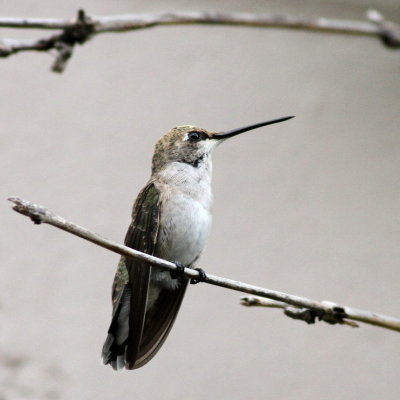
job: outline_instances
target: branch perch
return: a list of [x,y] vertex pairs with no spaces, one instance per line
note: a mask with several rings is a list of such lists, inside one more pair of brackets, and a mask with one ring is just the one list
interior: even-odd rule
[[[54,18],[34,18],[0,17],[0,27],[31,29],[62,30],[60,34],[37,40],[19,40],[3,39],[0,43],[0,57],[6,57],[21,51],[47,51],[55,48],[58,52],[58,57],[62,58],[61,67],[56,62],[52,69],[57,72],[62,72],[75,44],[82,44],[95,35],[108,32],[123,32],[168,25],[216,25],[287,29],[364,36],[379,38],[383,44],[390,48],[400,48],[400,28],[397,24],[385,20],[381,14],[374,10],[368,11],[367,17],[370,22],[363,21],[338,20],[323,18],[309,18],[279,15],[226,12],[207,12],[193,11],[132,14],[116,16],[88,17],[83,10],[78,10],[78,18],[74,21]],[[62,55],[60,48],[60,42],[63,50],[67,55]],[[64,46],[69,46],[66,52]]]
[[[255,286],[234,280],[216,276],[207,273],[204,282],[210,284],[274,300],[280,303],[273,306],[286,309],[290,306],[294,306],[297,310],[290,310],[285,313],[293,318],[307,320],[300,316],[299,310],[305,309],[320,319],[331,324],[337,323],[355,326],[344,319],[354,320],[400,332],[400,319],[353,308],[345,306],[339,306],[331,302],[317,301],[306,298]],[[45,223],[56,227],[73,234],[118,254],[144,261],[151,265],[170,271],[175,271],[179,268],[175,264],[141,252],[104,238],[55,214],[43,207],[17,197],[12,197],[8,199],[14,204],[13,209],[19,213],[29,217],[36,224]],[[188,268],[184,268],[184,276],[191,279],[201,277],[200,271]],[[258,305],[263,305],[263,299],[256,300],[249,298],[247,306],[258,302]]]

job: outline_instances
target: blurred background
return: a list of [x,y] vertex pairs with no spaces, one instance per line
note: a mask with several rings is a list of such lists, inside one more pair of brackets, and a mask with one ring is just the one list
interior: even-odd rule
[[[141,370],[116,373],[99,361],[111,314],[110,287],[119,256],[49,226],[35,226],[26,218],[14,213],[5,198],[17,195],[43,205],[69,219],[114,240],[123,241],[135,197],[149,177],[152,152],[156,140],[174,125],[195,124],[210,130],[224,130],[287,115],[296,115],[295,119],[232,139],[214,152],[214,220],[211,238],[199,264],[208,272],[274,289],[400,317],[399,226],[400,172],[400,105],[399,52],[386,49],[376,39],[295,31],[235,27],[181,26],[99,36],[76,50],[63,75],[49,72],[53,55],[27,52],[0,61],[1,90],[0,95],[1,246],[0,335],[0,399],[188,399],[223,398],[232,400],[264,398],[297,399],[399,399],[400,337],[397,333],[365,325],[358,329],[320,324],[310,326],[284,317],[280,311],[239,306],[240,293],[204,285],[190,287],[172,333],[157,356]],[[218,10],[364,20],[367,7],[374,7],[393,21],[400,22],[399,0],[351,1],[183,1],[29,0],[0,2],[2,16],[59,17],[72,18],[81,6],[90,16],[173,10]],[[0,37],[35,38],[47,36],[50,32],[3,29]]]

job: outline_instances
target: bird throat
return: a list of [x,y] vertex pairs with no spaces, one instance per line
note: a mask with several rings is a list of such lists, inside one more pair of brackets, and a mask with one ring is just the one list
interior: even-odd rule
[[200,163],[204,160],[205,155],[202,155],[202,156],[192,161],[187,160],[183,160],[181,161],[192,166],[195,168],[198,168]]

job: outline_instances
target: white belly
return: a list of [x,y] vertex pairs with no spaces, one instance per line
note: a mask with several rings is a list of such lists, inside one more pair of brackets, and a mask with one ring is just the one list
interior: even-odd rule
[[[199,257],[206,243],[211,227],[211,216],[210,211],[206,209],[197,201],[191,200],[184,195],[180,195],[168,200],[163,206],[160,222],[160,228],[157,243],[157,256],[172,262],[178,262],[187,267],[191,266]],[[178,288],[179,280],[171,278],[170,272],[160,270],[152,266],[151,280],[149,290],[148,307],[152,307],[158,296],[160,291],[164,289],[173,290]]]
[[158,250],[159,256],[173,262],[179,262],[186,266],[191,265],[200,255],[206,243],[211,227],[211,215],[209,210],[204,207],[201,203],[184,194],[180,193],[172,196],[163,204],[160,222],[160,229],[158,237]]
[[[172,262],[178,262],[187,267],[191,266],[199,257],[205,246],[211,227],[211,206],[212,202],[211,183],[211,163],[209,159],[206,165],[197,169],[182,163],[173,163],[162,172],[160,181],[156,184],[162,194],[160,199],[161,203],[160,222],[155,255]],[[170,273],[153,267],[149,291],[149,304],[150,308],[157,297],[160,290],[166,289],[173,290],[179,286],[179,280],[171,278]]]

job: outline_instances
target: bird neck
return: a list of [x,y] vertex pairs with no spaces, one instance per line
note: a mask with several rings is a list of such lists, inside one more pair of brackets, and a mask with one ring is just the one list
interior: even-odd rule
[[185,162],[176,162],[176,161],[168,163],[163,169],[152,176],[152,179],[163,185],[167,185],[169,190],[178,191],[191,197],[195,200],[199,201],[208,208],[211,206],[212,196],[211,185],[212,165],[211,156],[204,156],[199,162],[196,167]]

